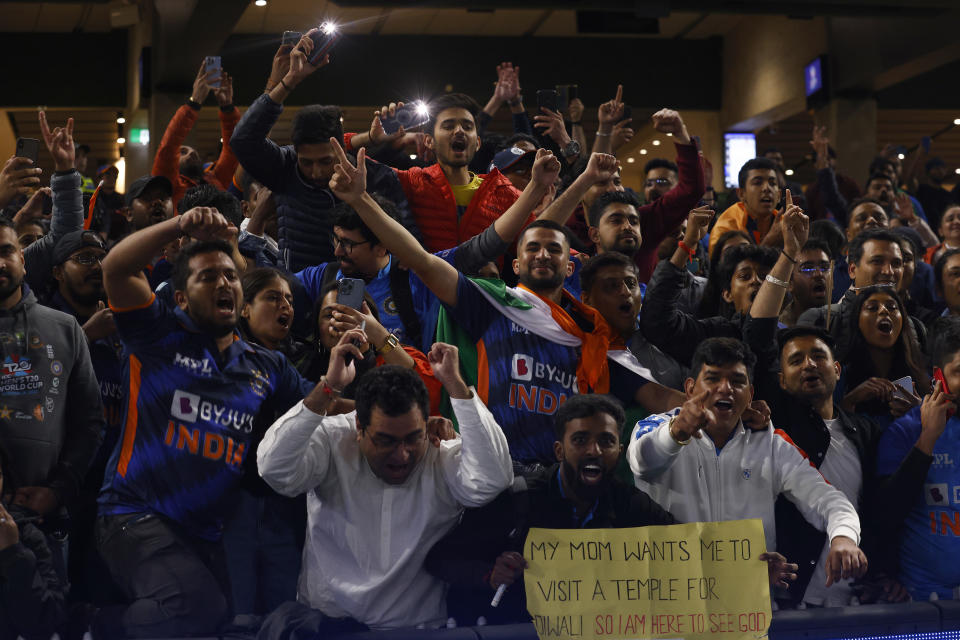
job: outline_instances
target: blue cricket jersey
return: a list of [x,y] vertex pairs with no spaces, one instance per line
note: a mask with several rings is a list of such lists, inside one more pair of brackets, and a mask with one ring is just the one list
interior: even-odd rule
[[223,509],[242,476],[244,459],[249,454],[254,434],[254,419],[265,400],[272,399],[279,405],[292,406],[310,391],[313,385],[302,378],[283,355],[246,342],[235,335],[233,344],[221,353],[210,335],[199,331],[182,309],[171,310],[154,296],[146,306],[129,310],[114,310],[117,328],[129,357],[125,375],[127,399],[120,439],[109,460],[98,503],[101,516],[144,512],[159,514],[183,526],[189,533],[208,540],[220,539]]

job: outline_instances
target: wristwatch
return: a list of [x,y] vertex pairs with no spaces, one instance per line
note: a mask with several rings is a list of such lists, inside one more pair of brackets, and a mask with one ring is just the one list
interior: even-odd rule
[[376,351],[378,355],[384,355],[400,347],[400,343],[396,336],[392,334],[388,334],[384,344],[377,348]]
[[580,154],[581,147],[578,141],[574,139],[571,139],[561,152],[564,157],[567,158]]

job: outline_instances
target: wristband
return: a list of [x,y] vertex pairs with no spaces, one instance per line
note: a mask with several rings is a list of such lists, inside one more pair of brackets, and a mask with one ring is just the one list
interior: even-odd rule
[[321,391],[332,400],[336,396],[340,396],[342,393],[342,389],[338,389],[329,384],[327,380],[325,375],[320,378]]
[[284,79],[281,78],[279,82],[280,86],[281,84],[287,92],[292,92],[293,89],[288,86],[285,82]]
[[678,416],[674,416],[668,421],[667,426],[668,432],[671,438],[674,442],[680,446],[685,446],[689,444],[692,439],[692,437],[685,440],[680,440],[673,434],[672,430],[672,426],[674,422]]
[[789,288],[789,282],[779,279],[769,274],[765,275],[765,281],[785,289]]
[[797,264],[797,260],[788,254],[782,249],[781,248],[780,252],[783,256],[787,258],[791,263],[796,264]]
[[193,100],[192,96],[187,98],[187,102],[186,100],[187,105],[196,110],[200,110],[202,105],[198,102],[194,100]]
[[507,101],[507,105],[511,107],[516,107],[521,105],[522,103],[522,97],[518,97],[513,100],[509,100]]
[[608,137],[612,134],[608,133],[603,133],[598,131],[595,135],[597,136]]
[[582,120],[578,121],[570,121],[570,125],[573,126],[582,126]]
[[689,261],[693,262],[692,261],[694,256],[695,256],[696,250],[691,248],[681,239],[678,243],[678,247],[687,253],[689,257]]

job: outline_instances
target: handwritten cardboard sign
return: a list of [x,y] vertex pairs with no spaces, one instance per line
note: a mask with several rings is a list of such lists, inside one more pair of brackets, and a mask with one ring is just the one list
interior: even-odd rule
[[707,638],[752,639],[766,636],[771,620],[771,613],[767,563],[758,559],[766,548],[761,520],[747,520],[622,529],[584,529],[578,530],[530,529],[523,549],[530,566],[524,573],[527,604],[540,639],[579,638],[603,640],[652,638]]

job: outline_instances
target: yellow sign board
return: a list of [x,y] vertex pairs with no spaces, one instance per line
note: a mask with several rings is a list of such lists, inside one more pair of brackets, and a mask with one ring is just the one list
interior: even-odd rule
[[731,640],[766,637],[771,618],[767,563],[758,559],[766,548],[761,520],[750,520],[686,524],[622,529],[531,529],[524,544],[524,556],[530,565],[524,572],[527,606],[541,640],[568,638],[607,640],[651,638],[726,638]]

